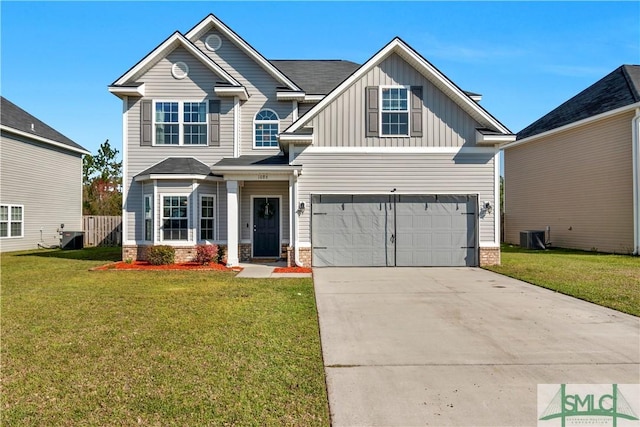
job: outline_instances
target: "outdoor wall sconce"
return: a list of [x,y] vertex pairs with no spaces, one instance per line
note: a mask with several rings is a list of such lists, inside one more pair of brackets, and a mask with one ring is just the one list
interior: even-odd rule
[[299,215],[303,213],[305,210],[305,204],[304,202],[300,202],[298,207],[297,212]]
[[490,201],[485,201],[483,204],[483,208],[489,213],[491,213],[493,209],[493,208]]

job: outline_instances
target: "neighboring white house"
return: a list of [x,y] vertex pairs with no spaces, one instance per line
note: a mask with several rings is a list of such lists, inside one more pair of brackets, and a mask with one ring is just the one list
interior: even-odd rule
[[400,38],[395,38],[362,65],[346,61],[299,60],[269,61],[212,14],[185,34],[175,32],[108,87],[123,103],[124,206],[123,210],[124,258],[142,258],[147,246],[165,244],[176,247],[179,259],[190,258],[197,243],[215,243],[227,246],[229,266],[253,258],[285,258],[299,265],[328,266],[471,266],[499,263],[499,168],[498,145],[515,139],[511,132],[478,103],[481,96],[463,91]]
[[539,119],[518,133],[516,141],[505,145],[505,241],[519,244],[519,232],[526,230],[545,230],[550,227],[550,238],[552,246],[608,252],[640,254],[640,65],[623,65]]
[[0,251],[4,252],[37,248],[39,244],[47,246],[59,244],[59,231],[64,223],[64,230],[82,231],[82,154],[91,154],[82,147],[1,96],[0,117]]

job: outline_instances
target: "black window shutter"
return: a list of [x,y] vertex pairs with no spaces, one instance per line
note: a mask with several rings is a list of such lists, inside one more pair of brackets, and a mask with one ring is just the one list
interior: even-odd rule
[[411,86],[411,131],[410,136],[415,137],[422,137],[423,135],[422,111],[423,111],[423,86]]
[[221,104],[220,100],[209,100],[209,146],[220,146],[220,110]]
[[365,137],[374,137],[379,135],[379,115],[378,86],[373,86],[371,87],[366,87],[365,92]]
[[152,131],[153,125],[152,104],[152,100],[141,100],[141,125],[140,146],[152,146]]

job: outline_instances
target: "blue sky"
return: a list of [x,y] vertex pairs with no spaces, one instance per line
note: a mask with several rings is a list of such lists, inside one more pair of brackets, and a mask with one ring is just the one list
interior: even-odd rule
[[299,2],[14,2],[2,1],[0,5],[1,33],[1,64],[0,91],[2,95],[94,153],[106,138],[121,151],[121,101],[106,90],[108,86],[176,30],[185,33],[211,12],[269,59],[345,59],[362,63],[396,36],[400,36],[463,89],[483,94],[482,105],[515,133],[622,64],[640,64],[640,2]]

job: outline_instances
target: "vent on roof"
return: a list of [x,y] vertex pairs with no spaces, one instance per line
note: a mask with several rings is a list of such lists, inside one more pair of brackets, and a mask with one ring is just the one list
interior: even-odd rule
[[31,131],[34,132],[35,132],[35,127],[33,123],[31,123]]

